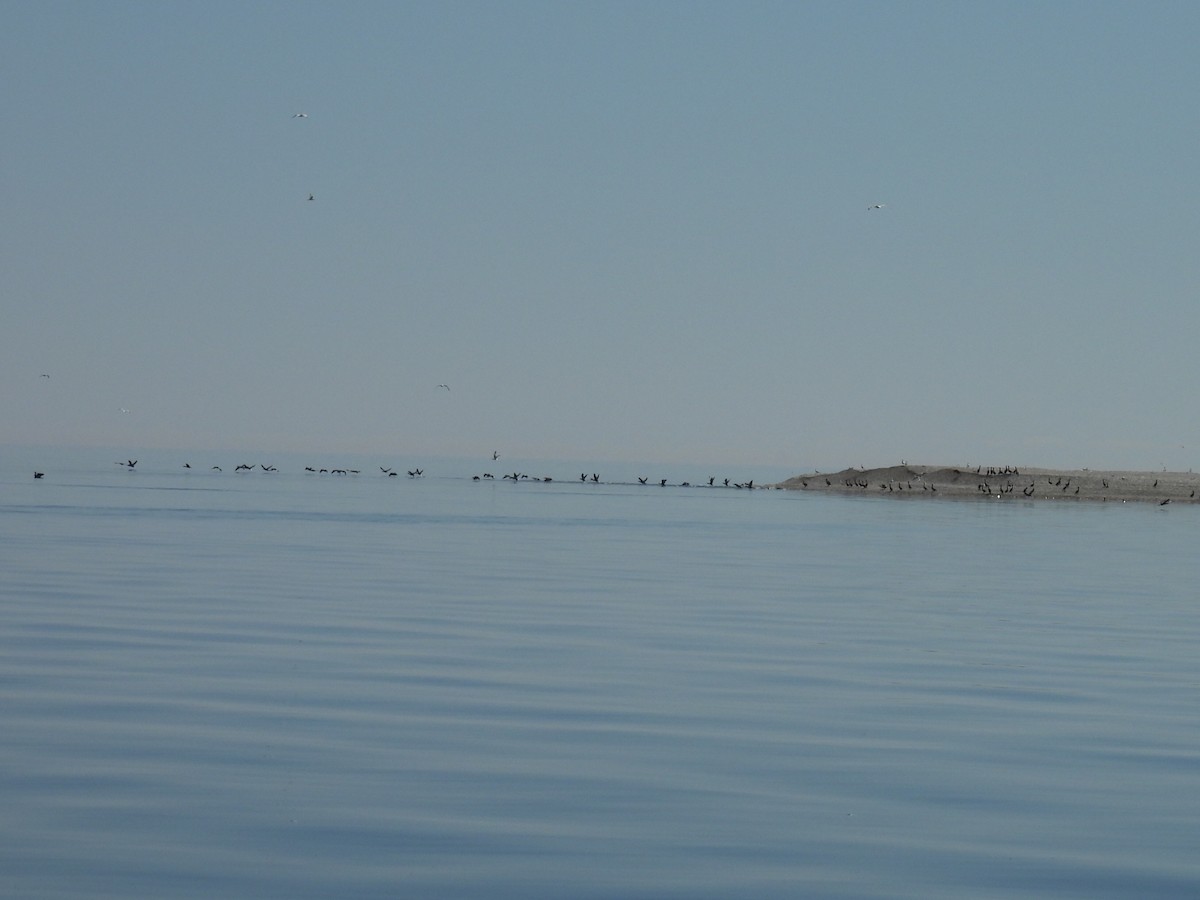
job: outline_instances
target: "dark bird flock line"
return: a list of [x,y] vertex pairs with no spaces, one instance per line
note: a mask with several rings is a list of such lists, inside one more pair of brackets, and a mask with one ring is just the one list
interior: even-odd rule
[[[1197,488],[1178,477],[1162,482],[1156,477],[1152,485],[1130,494],[1130,487],[1110,489],[1110,477],[1125,481],[1126,475],[1113,473],[1101,478],[1100,473],[1046,474],[1045,470],[1033,476],[1013,466],[931,471],[914,470],[906,467],[879,470],[849,469],[835,475],[836,481],[818,473],[796,477],[778,485],[756,485],[753,479],[740,482],[710,476],[696,487],[748,490],[776,488],[841,492],[874,490],[886,496],[939,496],[938,477],[948,495],[1002,499],[1019,491],[1027,500],[1045,497],[1052,499],[1151,500],[1164,508],[1174,501],[1196,503]],[[672,481],[665,477],[652,482],[649,476],[637,475],[633,481],[603,480],[598,472],[580,472],[578,484],[623,486],[694,487],[689,480]],[[362,470],[346,466],[303,466],[306,475],[343,477],[360,475]],[[280,470],[273,464],[243,462],[234,466],[233,473],[277,474]],[[499,481],[552,483],[556,478],[513,471],[502,475]],[[136,474],[139,460],[131,457],[113,464]],[[427,472],[422,466],[402,470],[411,479],[422,479]],[[473,482],[496,481],[496,476],[489,471],[468,476]],[[400,472],[392,466],[378,465],[381,476],[387,478],[399,477]],[[39,469],[32,474],[35,480],[45,480],[46,472]],[[208,471],[219,473],[225,471],[221,465],[211,465]],[[180,466],[190,472],[195,471],[189,461]],[[490,457],[494,461],[500,458],[499,451],[492,451]]]
[[[358,468],[328,466],[304,466],[303,472],[310,475],[355,476],[362,474]],[[531,475],[517,471],[501,476],[501,481],[553,483],[556,479],[547,475]],[[271,474],[279,471],[276,466],[268,464],[239,463],[233,469],[234,473],[260,472]],[[706,486],[742,489],[755,489],[754,480],[734,482],[726,478],[718,485],[715,476],[709,476]],[[603,481],[598,473],[580,473],[580,483],[595,484],[630,485],[635,482],[621,481]],[[130,458],[113,463],[131,472],[136,471],[137,459]],[[692,487],[691,482],[685,480],[672,484],[666,477],[658,480],[658,486]],[[385,477],[399,477],[395,467],[378,465],[381,475]],[[416,479],[425,476],[425,469],[420,467],[405,470],[409,478]],[[490,471],[470,476],[472,481],[496,480]],[[637,476],[636,485],[648,485],[649,479],[645,476]],[[208,468],[210,472],[224,472],[222,465],[213,465]],[[45,478],[45,471],[35,471],[34,478],[39,480]],[[192,471],[193,467],[190,462],[183,462],[181,468]],[[493,451],[491,457],[494,462],[500,458],[499,451]]]

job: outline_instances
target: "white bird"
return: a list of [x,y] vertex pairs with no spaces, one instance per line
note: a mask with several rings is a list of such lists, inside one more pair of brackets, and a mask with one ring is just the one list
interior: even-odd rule
[[868,211],[875,209],[883,209],[885,206],[885,204],[876,204],[874,205],[868,206]]
[[121,407],[120,410],[121,413],[127,414],[131,411],[127,408]]
[[294,118],[307,118],[308,114],[304,112],[298,112],[291,117]]

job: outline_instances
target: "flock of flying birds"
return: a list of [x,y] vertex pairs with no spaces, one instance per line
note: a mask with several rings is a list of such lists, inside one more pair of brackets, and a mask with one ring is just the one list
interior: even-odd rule
[[[878,203],[867,206],[868,211],[875,210],[881,210],[885,208],[886,204]],[[294,119],[308,119],[308,113],[301,111],[293,114],[291,118]],[[313,193],[309,193],[307,200],[310,201],[314,201],[315,197]]]
[[[308,114],[305,112],[298,112],[292,115],[291,119],[304,119],[308,118]],[[315,201],[315,197],[314,193],[310,192],[307,197],[307,201]]]

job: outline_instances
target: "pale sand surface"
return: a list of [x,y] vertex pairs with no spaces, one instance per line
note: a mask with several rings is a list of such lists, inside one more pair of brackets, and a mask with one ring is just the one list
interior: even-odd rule
[[1200,473],[1076,470],[1015,467],[977,467],[905,465],[868,469],[849,468],[838,472],[806,474],[791,478],[775,486],[784,489],[910,497],[974,497],[993,500],[1124,501],[1186,503],[1200,502]]

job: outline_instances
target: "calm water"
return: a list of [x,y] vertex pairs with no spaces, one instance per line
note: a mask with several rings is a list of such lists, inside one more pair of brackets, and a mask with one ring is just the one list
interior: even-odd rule
[[[107,457],[32,480],[30,466],[10,456],[0,469],[0,896],[30,898],[979,898],[1200,897],[1200,608],[1194,551],[1200,508],[826,497],[782,492],[472,481],[467,477],[308,476],[296,467],[274,474],[115,468]],[[578,464],[546,473],[577,479]]]

